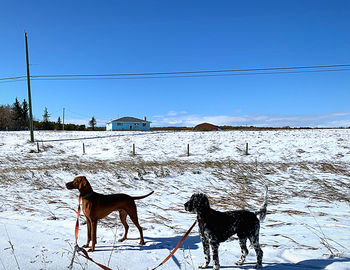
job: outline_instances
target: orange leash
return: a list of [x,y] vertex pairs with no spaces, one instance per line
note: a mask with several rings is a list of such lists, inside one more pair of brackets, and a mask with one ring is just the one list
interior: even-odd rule
[[79,218],[81,210],[80,204],[81,200],[81,198],[79,195],[78,204],[77,217],[75,229],[75,245],[77,245],[77,241],[79,229]]
[[81,252],[82,250],[83,254],[79,254],[82,256],[91,261],[97,265],[101,268],[105,270],[112,270],[112,269],[108,267],[96,262],[90,257],[89,256],[86,250],[82,248],[78,247],[78,254],[80,250]]
[[[82,248],[78,246],[77,242],[79,230],[79,218],[81,210],[80,204],[81,200],[81,199],[80,195],[78,200],[79,202],[77,213],[77,219],[75,229],[75,248],[74,252],[77,251],[78,253],[79,254],[87,259],[91,261],[100,267],[105,270],[112,270],[112,269],[108,267],[98,263],[93,260],[88,254],[85,249]],[[80,254],[79,252],[81,251],[84,254]]]
[[189,234],[190,233],[197,222],[197,220],[195,220],[195,222],[193,224],[185,234],[177,245],[169,255],[157,266],[152,269],[153,270],[157,269],[159,267],[165,263],[171,258],[181,245],[188,236]]

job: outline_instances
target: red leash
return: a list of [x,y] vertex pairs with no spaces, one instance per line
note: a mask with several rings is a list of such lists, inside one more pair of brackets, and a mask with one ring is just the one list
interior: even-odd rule
[[[105,270],[112,270],[112,269],[108,267],[98,263],[93,260],[88,254],[86,250],[78,246],[77,242],[79,230],[79,218],[81,210],[80,204],[81,200],[81,199],[80,195],[78,200],[79,202],[77,213],[77,219],[75,229],[75,248],[74,252],[77,251],[78,253],[79,254],[87,259],[91,261],[100,267]],[[83,254],[80,254],[80,250]],[[73,257],[74,259],[74,256]],[[73,264],[73,261],[72,262]]]
[[157,269],[159,267],[169,260],[174,254],[178,249],[187,237],[195,225],[197,221],[196,219],[195,222],[193,224],[185,234],[177,245],[173,250],[159,265],[152,269],[153,270]]

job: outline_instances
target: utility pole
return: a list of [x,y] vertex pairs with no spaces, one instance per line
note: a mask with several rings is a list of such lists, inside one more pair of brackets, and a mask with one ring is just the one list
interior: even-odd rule
[[29,120],[30,132],[31,142],[34,142],[34,138],[33,123],[32,107],[31,94],[30,80],[29,61],[28,45],[27,38],[27,34],[25,31],[25,38],[26,56],[27,75],[28,97],[29,105]]
[[65,112],[65,108],[63,108],[63,129],[64,131],[64,126]]

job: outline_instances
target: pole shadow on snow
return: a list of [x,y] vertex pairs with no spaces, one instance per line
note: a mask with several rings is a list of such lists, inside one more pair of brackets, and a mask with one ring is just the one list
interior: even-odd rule
[[[336,262],[350,262],[350,258],[339,258],[335,259],[313,259],[301,261],[297,263],[264,263],[263,261],[263,268],[260,269],[269,270],[319,270],[324,269],[329,265]],[[244,263],[244,264],[240,266],[234,265],[220,265],[220,269],[254,269],[255,265],[255,263]],[[212,269],[212,268],[211,264],[205,269]]]
[[269,270],[275,270],[279,269],[284,270],[301,270],[320,269],[324,269],[329,265],[336,262],[350,262],[350,258],[333,258],[328,259],[313,259],[301,261],[297,263],[263,263],[264,267],[264,269]]

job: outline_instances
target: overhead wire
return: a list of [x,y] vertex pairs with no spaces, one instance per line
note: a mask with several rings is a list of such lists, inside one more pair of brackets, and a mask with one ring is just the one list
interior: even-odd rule
[[[285,74],[319,72],[325,72],[350,71],[350,64],[338,64],[336,65],[326,65],[304,66],[277,67],[265,68],[234,69],[214,70],[185,71],[167,72],[157,72],[135,73],[121,73],[99,74],[73,74],[39,75],[33,75],[29,77],[33,80],[96,80],[136,79],[149,79],[172,78],[208,77],[227,76],[243,76],[260,75]],[[25,81],[26,76],[13,76],[15,77],[0,78],[0,83],[14,81]]]
[[337,65],[328,65],[306,66],[280,67],[264,68],[235,69],[213,70],[188,71],[164,72],[160,72],[138,73],[123,73],[101,74],[75,74],[53,75],[42,75],[30,76],[34,78],[57,77],[109,77],[132,76],[146,76],[169,75],[178,75],[191,74],[214,73],[242,72],[263,71],[281,70],[304,69],[312,69],[329,68],[350,67],[350,64],[339,64]]
[[350,67],[349,69],[339,69],[317,70],[297,71],[263,72],[246,73],[216,74],[209,74],[187,75],[179,75],[161,76],[157,76],[123,77],[108,77],[102,78],[98,77],[92,78],[40,78],[34,78],[31,80],[40,81],[48,81],[53,80],[58,81],[81,80],[120,80],[143,79],[159,79],[166,78],[164,79],[173,78],[189,78],[208,77],[212,77],[235,76],[241,76],[260,75],[283,74],[290,74],[305,73],[328,72],[350,71]]
[[6,78],[0,78],[0,82],[2,80],[9,80],[22,79],[27,77],[23,75],[23,76],[8,77]]
[[17,82],[23,82],[27,80],[28,79],[14,79],[10,80],[0,80],[0,84],[6,83]]

